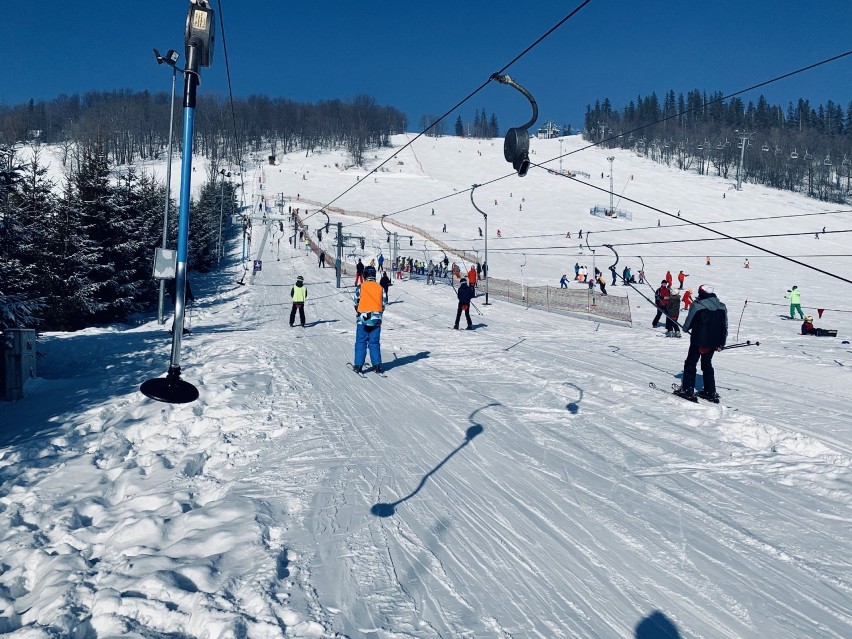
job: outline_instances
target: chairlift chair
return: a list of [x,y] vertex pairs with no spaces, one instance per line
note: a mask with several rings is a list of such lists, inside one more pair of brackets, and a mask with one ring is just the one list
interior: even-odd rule
[[794,148],[790,155],[791,159],[798,159],[798,154],[796,149]]
[[806,149],[806,152],[804,158],[805,160],[809,160],[812,159],[812,155],[810,153],[809,155],[809,150]]
[[826,157],[823,164],[826,166],[832,166],[832,163],[830,159],[830,154],[826,156]]
[[762,147],[762,151],[765,152],[769,152],[770,150],[769,144],[765,143],[764,144]]

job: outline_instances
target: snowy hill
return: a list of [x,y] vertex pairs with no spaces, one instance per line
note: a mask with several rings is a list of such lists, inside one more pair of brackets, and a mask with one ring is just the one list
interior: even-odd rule
[[[316,256],[278,242],[282,233],[255,220],[250,258],[263,260],[263,270],[242,285],[241,243],[232,240],[227,270],[191,278],[197,301],[182,352],[182,377],[199,387],[200,399],[186,406],[155,403],[138,392],[140,382],[166,373],[172,339],[152,314],[138,324],[42,336],[38,379],[27,383],[25,399],[0,406],[0,631],[23,637],[513,637],[838,638],[852,636],[850,367],[848,284],[622,200],[633,220],[593,218],[588,208],[608,202],[610,154],[616,193],[756,244],[842,276],[849,269],[846,211],[798,195],[682,173],[618,151],[590,149],[563,158],[563,168],[592,175],[577,182],[536,169],[477,188],[476,203],[488,216],[491,275],[553,287],[578,262],[605,269],[615,258],[602,244],[612,244],[635,273],[642,259],[652,285],[668,271],[689,273],[687,287],[710,283],[729,308],[730,341],[760,341],[760,345],[723,352],[714,358],[722,404],[693,404],[653,390],[678,382],[689,339],[666,339],[650,325],[655,310],[628,286],[610,287],[612,294],[629,296],[635,325],[624,327],[552,314],[495,299],[474,313],[475,331],[452,331],[456,304],[452,288],[410,280],[394,283],[381,333],[385,377],[358,377],[346,368],[353,351],[352,277],[338,290],[332,269],[318,269]],[[461,250],[484,251],[467,189],[510,173],[498,140],[420,139],[374,175],[346,166],[343,152],[279,157],[277,167],[255,162],[245,177],[247,204],[273,206],[278,193],[309,213],[357,183],[334,207],[377,215],[415,227]],[[800,337],[799,322],[786,320],[785,291],[799,285],[806,313],[828,308],[816,325],[839,330],[838,338]],[[385,229],[364,217],[331,214],[351,234],[366,237],[365,258],[387,250]],[[308,287],[307,328],[289,328],[290,286],[302,274]],[[434,243],[420,236],[402,242],[403,256],[438,258]],[[559,140],[532,140],[534,162],[559,156]],[[580,228],[597,252],[578,253]],[[579,138],[565,138],[563,152],[584,147]],[[372,159],[373,168],[406,141]],[[306,221],[312,230],[326,221],[315,214]]]

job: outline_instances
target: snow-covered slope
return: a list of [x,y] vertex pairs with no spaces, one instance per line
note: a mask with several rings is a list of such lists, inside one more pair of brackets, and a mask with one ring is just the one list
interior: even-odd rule
[[[638,270],[640,254],[653,284],[668,270],[689,272],[688,287],[710,282],[730,310],[731,338],[761,342],[715,357],[721,404],[691,404],[648,388],[677,382],[689,340],[669,340],[650,327],[653,309],[627,286],[610,287],[632,301],[633,329],[540,312],[494,299],[474,313],[475,331],[452,331],[456,300],[450,287],[396,281],[381,338],[387,378],[350,373],[354,333],[351,278],[337,290],[332,270],[316,268],[316,257],[278,243],[281,233],[255,222],[251,259],[263,259],[263,270],[241,286],[240,244],[232,241],[229,269],[192,279],[197,301],[182,356],[183,377],[201,390],[193,405],[166,405],[145,399],[138,384],[167,371],[171,336],[154,321],[42,337],[39,379],[27,383],[25,399],[0,406],[0,630],[22,637],[569,637],[846,637],[852,635],[850,377],[848,283],[726,241],[617,246],[622,262]],[[633,221],[592,218],[587,209],[609,195],[535,168],[476,190],[476,202],[488,214],[491,275],[554,285],[578,261],[593,266],[589,250],[579,256],[577,230],[592,231],[592,246],[711,236],[624,200]],[[848,213],[727,222],[736,219],[817,213],[840,209],[787,193],[685,174],[621,152],[592,149],[563,158],[563,168],[588,172],[593,185],[609,189],[607,155],[614,155],[616,192],[694,221],[710,222],[734,236],[805,232],[809,235],[748,240],[841,275],[850,261],[842,231]],[[393,216],[459,248],[483,250],[476,228],[483,222],[463,190],[510,173],[498,140],[421,139],[334,204],[382,216],[458,192],[455,196]],[[252,165],[245,183],[248,203],[287,194],[287,206],[306,208],[304,200],[328,202],[367,174],[344,166],[343,153],[281,156],[279,166]],[[799,321],[784,320],[784,292],[796,283],[807,312],[827,308],[818,325],[839,330],[838,339],[797,336]],[[333,214],[347,233],[368,237],[365,257],[387,248],[381,224]],[[290,285],[303,274],[309,290],[306,329],[288,327]],[[558,156],[559,141],[532,141],[536,162]],[[407,255],[435,257],[419,236]],[[597,265],[612,263],[612,253],[597,247]],[[569,137],[562,150],[580,148],[583,142]]]

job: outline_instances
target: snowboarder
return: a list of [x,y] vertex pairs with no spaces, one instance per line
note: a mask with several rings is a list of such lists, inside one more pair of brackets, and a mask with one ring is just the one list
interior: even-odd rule
[[467,322],[467,330],[472,330],[472,322],[469,310],[471,301],[475,296],[475,290],[468,285],[467,279],[463,277],[457,292],[458,303],[457,312],[453,328],[459,330],[459,322],[463,311]]
[[376,282],[376,271],[374,267],[368,265],[364,270],[364,281],[356,287],[353,301],[356,314],[356,333],[353,368],[358,373],[362,373],[368,349],[373,370],[381,374],[382,368],[380,342],[382,315],[387,303],[387,295],[383,288]]
[[790,303],[790,319],[794,319],[794,312],[797,311],[801,319],[805,317],[802,311],[800,300],[801,293],[797,286],[793,286],[792,289],[788,289],[785,299],[788,299]]
[[728,329],[727,308],[716,296],[708,285],[701,285],[698,290],[698,299],[692,306],[683,327],[684,331],[690,332],[690,345],[684,365],[681,385],[674,393],[688,399],[695,399],[696,365],[700,359],[703,378],[703,389],[698,393],[699,397],[718,403],[719,397],[716,391],[715,374],[712,364],[713,355],[724,348],[726,342]]
[[291,294],[292,304],[289,321],[290,328],[294,326],[295,317],[298,310],[301,326],[305,328],[305,318],[304,305],[307,295],[307,288],[304,284],[304,279],[301,275],[297,277],[295,284],[291,289]]
[[356,276],[354,284],[357,285],[363,282],[364,276],[364,266],[361,259],[359,258],[356,264]]

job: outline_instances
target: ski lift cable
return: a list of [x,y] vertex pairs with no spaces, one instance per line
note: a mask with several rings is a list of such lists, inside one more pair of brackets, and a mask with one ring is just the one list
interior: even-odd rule
[[[623,133],[624,135],[628,135],[674,118],[679,117],[711,105],[768,85],[773,83],[839,60],[852,54],[852,50],[847,51],[775,77],[758,83],[713,100],[711,100],[699,106],[684,110],[658,120]],[[613,136],[594,143],[591,143],[583,147],[565,153],[537,164],[537,166],[541,167],[552,162],[576,153],[590,149],[617,138],[619,136]],[[402,213],[446,199],[468,192],[471,189],[452,193],[435,199],[412,206],[387,214],[387,216],[393,216]],[[516,175],[515,171],[481,184],[480,186],[491,184]],[[373,170],[375,171],[400,152],[412,144],[415,140],[411,140],[398,151]],[[323,208],[327,207],[363,181],[361,180],[338,196]],[[354,225],[361,224],[369,222],[374,220],[367,220],[360,222],[352,224]],[[575,9],[569,17],[585,5],[585,4]],[[427,128],[416,137],[422,136],[429,129]],[[504,70],[517,60],[514,60],[502,70]],[[475,92],[464,100],[465,101],[477,93]]]
[[[614,243],[612,246],[626,247],[631,246],[664,245],[683,243],[706,242],[731,240],[738,241],[742,239],[758,239],[774,237],[792,237],[813,235],[812,231],[805,232],[753,235],[740,238],[731,236],[694,238],[671,240],[652,240],[641,242]],[[498,252],[511,255],[513,251],[528,251],[559,250],[563,251],[570,250],[571,246],[559,245],[550,246],[526,246],[488,249],[492,252]],[[834,233],[852,233],[852,228],[843,230],[825,231],[826,235]],[[594,251],[594,247],[587,247],[590,251]],[[848,255],[837,255],[841,257],[852,257]],[[606,244],[599,244],[598,246],[609,246]],[[765,250],[759,247],[754,247],[760,250]],[[786,257],[781,254],[776,257]],[[817,232],[822,235],[822,231]]]
[[234,102],[232,84],[224,21],[221,0],[218,0],[218,11],[222,41],[228,87],[231,115],[232,123],[236,145],[240,179],[240,183],[243,193],[245,193],[244,174],[242,154],[242,145],[240,140],[236,123]]
[[[506,64],[499,70],[491,75],[475,89],[460,101],[385,160],[365,175],[365,178],[375,173],[397,155],[410,146],[417,140],[458,109],[519,60],[589,4],[593,0],[584,0],[580,4],[525,49]],[[322,207],[320,211],[325,209],[366,180],[359,180]],[[308,215],[305,219],[310,217],[316,213]]]
[[[625,200],[663,215],[684,221],[692,225],[728,239],[741,243],[762,252],[778,257],[823,274],[847,283],[852,284],[851,280],[835,273],[830,272],[789,257],[771,250],[746,241],[744,239],[735,237],[714,229],[710,228],[703,224],[691,221],[685,218],[681,217],[640,201],[625,197]],[[564,178],[569,179],[578,183],[603,192],[608,192],[603,188],[583,182],[571,176],[559,174]],[[541,168],[540,164],[533,164],[531,165]]]

